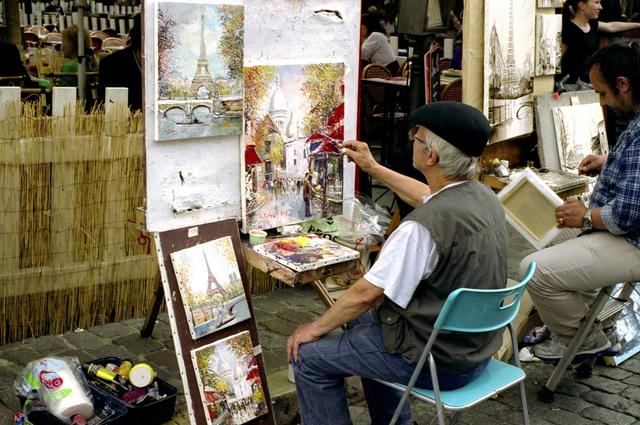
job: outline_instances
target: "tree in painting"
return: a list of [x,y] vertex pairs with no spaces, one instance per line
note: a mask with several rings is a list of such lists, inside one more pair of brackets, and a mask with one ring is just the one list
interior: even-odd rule
[[191,353],[200,387],[201,396],[206,409],[208,424],[242,424],[262,415],[268,411],[265,395],[262,385],[259,366],[253,352],[253,346],[248,330],[195,350]]
[[157,20],[158,28],[157,40],[158,46],[157,73],[158,77],[157,128],[158,140],[167,140],[230,135],[241,133],[242,95],[242,77],[244,8],[239,5],[181,3],[162,2],[158,6]]
[[[244,224],[245,229],[268,228],[341,213],[342,197],[342,160],[337,144],[343,137],[343,87],[344,65],[334,63],[318,64],[246,67],[244,72],[245,102],[245,127],[244,131],[246,180]],[[329,195],[333,201],[327,203]]]

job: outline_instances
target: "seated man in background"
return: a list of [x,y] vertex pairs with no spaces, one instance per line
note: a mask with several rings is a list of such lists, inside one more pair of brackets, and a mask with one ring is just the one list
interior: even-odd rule
[[[621,282],[640,280],[640,114],[640,47],[635,43],[631,45],[611,45],[598,51],[589,61],[590,79],[595,91],[599,93],[601,105],[610,107],[632,118],[608,156],[589,155],[580,163],[580,173],[599,176],[588,209],[578,200],[569,200],[555,210],[558,227],[581,229],[581,236],[529,255],[521,262],[520,271],[526,270],[531,261],[537,261],[537,269],[527,288],[542,320],[552,332],[552,338],[533,347],[535,356],[547,359],[559,359],[575,334],[600,289]],[[577,354],[594,354],[608,349],[611,345],[598,322],[587,335]]]
[[[288,340],[287,351],[294,370],[302,420],[304,424],[350,424],[343,378],[354,375],[361,377],[373,424],[388,424],[401,397],[401,393],[372,380],[379,379],[408,383],[443,304],[450,293],[460,287],[489,289],[504,288],[507,280],[507,237],[505,217],[498,199],[489,188],[475,180],[477,161],[490,136],[489,123],[481,112],[465,104],[453,102],[439,102],[421,107],[410,115],[417,126],[410,131],[413,147],[413,166],[426,176],[428,185],[390,170],[375,162],[365,142],[345,141],[345,152],[348,157],[416,208],[390,236],[371,270],[359,280],[318,320],[298,327]],[[475,378],[486,366],[503,339],[500,331],[480,334],[447,333],[438,338],[433,349],[441,390],[459,388]],[[417,381],[417,386],[431,388],[431,379],[426,366]],[[412,422],[408,403],[403,409],[398,423],[404,424]],[[347,322],[349,328],[341,333],[329,333]]]
[[128,99],[129,107],[133,110],[138,110],[142,109],[142,53],[141,22],[140,13],[134,17],[134,24],[130,30],[129,35],[129,46],[124,49],[115,52],[103,58],[100,63],[99,70],[99,80],[98,97],[102,102],[105,98],[105,89],[108,87],[124,87],[128,88]]

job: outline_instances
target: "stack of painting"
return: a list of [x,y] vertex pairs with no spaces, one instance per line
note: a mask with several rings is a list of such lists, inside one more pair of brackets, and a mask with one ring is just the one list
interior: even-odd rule
[[172,253],[171,257],[191,334],[193,340],[251,318],[247,301],[230,237],[224,237]]
[[344,63],[320,63],[315,64],[267,65],[244,67],[244,129],[243,138],[245,147],[243,217],[244,232],[253,229],[267,229],[308,220],[340,214],[342,210],[343,159],[339,148],[343,138],[344,104],[343,89]]
[[156,121],[156,139],[160,141],[234,135],[240,135],[242,124],[242,82],[244,8],[240,5],[213,2],[213,4],[160,2],[157,11],[157,97],[155,105]]

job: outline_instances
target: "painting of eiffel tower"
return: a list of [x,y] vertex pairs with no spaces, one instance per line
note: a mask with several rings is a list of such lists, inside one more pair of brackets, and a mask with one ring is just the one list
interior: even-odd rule
[[157,4],[157,95],[155,104],[156,126],[155,139],[159,141],[172,140],[183,140],[204,137],[230,136],[240,134],[242,125],[244,7],[231,1],[211,0],[207,4],[195,3],[161,2]]
[[197,339],[250,318],[250,312],[232,243],[230,237],[224,237],[175,252],[171,254],[171,258],[192,338]]
[[533,132],[533,59],[535,51],[535,0],[485,0],[485,45],[484,66],[485,75],[484,96],[484,112],[488,117],[493,129],[491,143],[524,135]]

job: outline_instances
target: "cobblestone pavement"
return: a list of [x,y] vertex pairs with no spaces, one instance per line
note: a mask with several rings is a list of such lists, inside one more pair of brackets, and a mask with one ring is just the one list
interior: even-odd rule
[[[151,338],[141,338],[139,334],[143,318],[99,326],[90,329],[57,336],[46,336],[17,343],[0,346],[0,425],[10,425],[12,412],[19,408],[12,385],[18,373],[28,361],[48,355],[76,356],[82,361],[108,356],[125,357],[151,364],[158,371],[158,376],[180,389],[175,418],[168,423],[184,425],[189,423],[186,405],[173,348],[173,342],[167,317],[163,314],[159,318]],[[526,364],[527,375],[526,387],[532,425],[613,424],[640,424],[640,355],[615,368],[597,365],[591,378],[578,380],[573,372],[568,372],[558,388],[554,404],[543,404],[536,399],[536,392],[551,373],[553,366],[540,363]],[[297,405],[294,388],[286,379],[287,369],[285,350],[286,338],[298,324],[311,320],[323,312],[324,308],[309,286],[280,290],[266,295],[254,296],[253,300],[276,418],[278,424],[291,424]],[[460,422],[464,424],[503,425],[521,423],[519,392],[512,388],[495,399],[489,400],[461,415]],[[350,378],[348,384],[350,406],[354,424],[361,425],[370,423],[358,380]],[[517,278],[517,268],[520,258],[532,249],[523,240],[512,233],[510,245],[509,277]],[[433,418],[434,410],[423,403],[413,402],[415,420],[421,425],[436,423]]]

